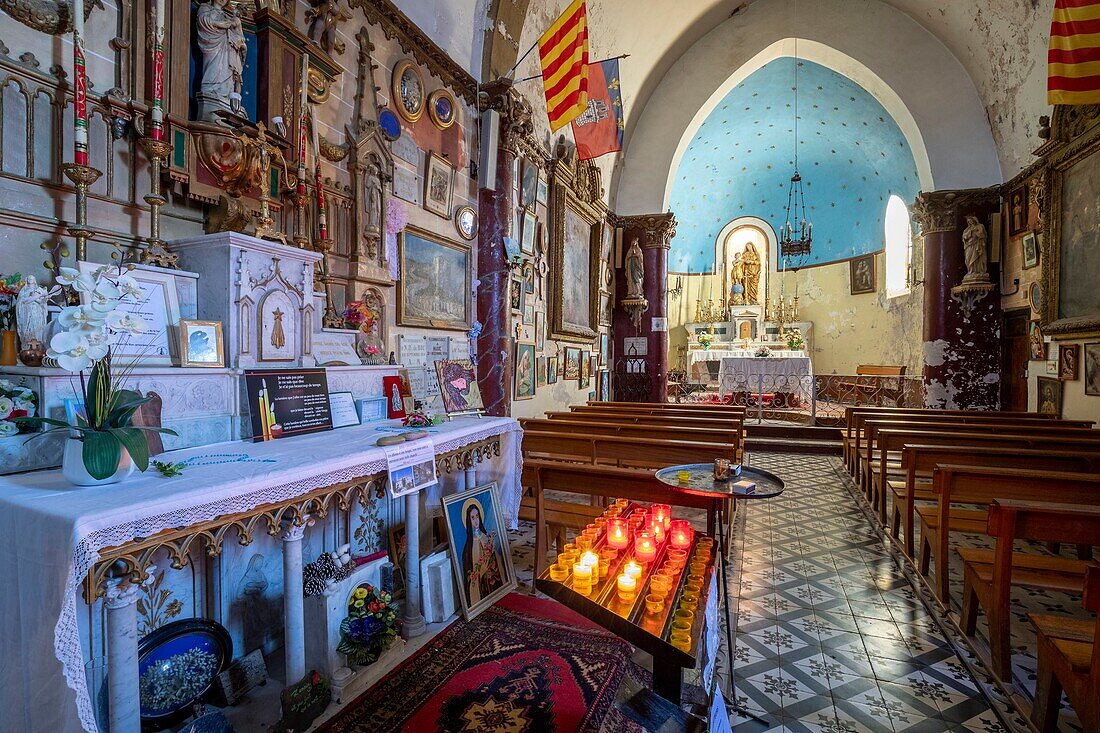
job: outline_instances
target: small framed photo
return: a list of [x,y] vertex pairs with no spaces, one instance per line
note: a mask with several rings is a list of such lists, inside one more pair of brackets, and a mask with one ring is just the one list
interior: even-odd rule
[[534,263],[530,261],[526,261],[522,266],[521,272],[525,291],[528,294],[535,294],[535,268]]
[[1009,195],[1008,207],[1009,229],[1009,235],[1014,236],[1019,235],[1027,228],[1028,220],[1027,189],[1026,183],[1012,191]]
[[565,354],[563,379],[567,380],[579,380],[581,375],[581,349],[574,347],[565,347]]
[[450,162],[433,152],[429,152],[425,182],[424,208],[444,218],[450,219],[455,169]]
[[1085,395],[1100,396],[1100,342],[1084,343],[1084,383]]
[[589,371],[591,375],[596,375],[598,371],[598,353],[590,353],[590,366]]
[[379,397],[365,398],[356,400],[356,406],[360,421],[362,423],[387,419],[387,399],[384,395]]
[[521,199],[521,203],[525,206],[534,208],[537,200],[537,190],[540,177],[540,169],[534,162],[524,157],[522,166]]
[[544,387],[547,383],[547,358],[539,355],[536,362],[536,387]]
[[548,202],[548,180],[540,175],[538,182],[536,200],[538,204],[546,206]]
[[582,351],[579,358],[579,364],[578,387],[582,389],[588,388],[591,383],[591,363],[590,352],[586,351]]
[[1062,418],[1063,398],[1063,382],[1057,378],[1038,377],[1038,413],[1053,415]]
[[608,333],[601,333],[599,339],[599,365],[605,367],[609,365],[610,357],[610,337]]
[[[547,385],[557,384],[559,371],[559,357],[555,355],[547,358]],[[1100,385],[1100,377],[1098,377],[1098,385]]]
[[1039,250],[1036,232],[1028,232],[1022,239],[1023,262],[1024,269],[1030,269],[1038,265],[1039,259]]
[[532,207],[526,207],[523,211],[523,222],[522,229],[521,250],[524,254],[535,255],[536,239],[538,220]]
[[451,557],[459,590],[458,596],[464,617],[469,621],[516,588],[516,578],[512,563],[508,534],[500,501],[497,484],[494,482],[442,498],[443,513]]
[[1046,359],[1046,350],[1039,319],[1034,319],[1029,322],[1028,334],[1030,357],[1031,361],[1040,361]]
[[855,258],[849,261],[850,273],[850,291],[851,295],[874,293],[876,280],[875,271],[875,258],[874,253]]
[[329,394],[330,413],[332,418],[333,429],[360,424],[359,415],[352,392],[334,392]]
[[1064,381],[1076,381],[1080,375],[1080,344],[1060,344],[1058,351],[1058,378]]
[[510,281],[510,289],[509,293],[510,303],[510,308],[513,312],[522,313],[524,302],[524,285],[522,281],[513,277]]
[[610,401],[610,371],[606,369],[599,371],[598,394],[598,401]]
[[1032,282],[1028,288],[1028,295],[1027,295],[1030,306],[1035,313],[1041,313],[1042,308],[1041,293],[1041,286],[1039,282]]
[[533,326],[535,325],[535,311],[533,303],[525,303],[523,311],[523,324]]
[[536,349],[542,351],[545,346],[545,317],[543,311],[535,311],[535,339]]
[[222,322],[206,321],[187,319],[179,319],[181,367],[225,367]]

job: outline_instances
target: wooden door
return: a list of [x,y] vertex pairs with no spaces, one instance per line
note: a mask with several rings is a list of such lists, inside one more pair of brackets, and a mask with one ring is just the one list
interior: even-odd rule
[[1028,326],[1030,318],[1030,309],[1018,309],[1004,313],[1001,364],[1001,406],[1002,410],[1019,411],[1027,410],[1027,383],[1026,372],[1029,360]]

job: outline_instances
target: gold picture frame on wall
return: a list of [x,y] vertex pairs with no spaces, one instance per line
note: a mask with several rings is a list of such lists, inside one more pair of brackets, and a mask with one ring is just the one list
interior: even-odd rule
[[401,276],[397,283],[397,306],[396,321],[398,325],[467,331],[472,326],[472,305],[471,290],[473,261],[471,249],[468,245],[446,239],[426,230],[408,225],[398,236],[398,252]]
[[598,331],[600,300],[599,275],[602,222],[606,215],[606,207],[602,201],[598,170],[585,161],[574,163],[558,160],[552,172],[550,198],[550,245],[549,249],[550,295],[548,304],[551,338],[568,341],[592,343]]
[[410,59],[403,59],[395,65],[391,81],[391,97],[399,114],[409,122],[415,123],[422,117],[425,107],[427,97],[422,74],[414,61]]
[[1095,286],[1095,273],[1100,270],[1100,104],[1069,108],[1058,105],[1055,109],[1051,126],[1050,141],[1036,152],[1044,159],[1044,195],[1039,199],[1047,203],[1047,211],[1043,212],[1043,234],[1040,241],[1040,261],[1042,276],[1042,331],[1059,341],[1100,335],[1100,291]]

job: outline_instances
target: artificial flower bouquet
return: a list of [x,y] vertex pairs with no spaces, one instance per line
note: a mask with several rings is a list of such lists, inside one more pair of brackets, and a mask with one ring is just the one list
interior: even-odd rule
[[378,315],[375,311],[370,308],[362,301],[349,301],[346,306],[342,316],[346,328],[352,329],[356,329],[364,333],[370,333],[374,331]]
[[341,640],[336,650],[346,655],[349,665],[366,666],[376,661],[383,651],[389,647],[398,634],[399,622],[397,616],[397,609],[391,594],[365,583],[354,590],[349,601],[347,617],[341,623]]
[[30,432],[33,428],[32,424],[22,419],[37,416],[37,397],[33,391],[4,379],[0,379],[0,437],[8,437],[21,432]]
[[713,341],[713,336],[709,333],[703,333],[698,336],[699,343],[703,349],[708,349],[712,347]]
[[0,274],[0,331],[15,330],[15,304],[16,298],[23,285],[23,279],[21,273],[15,273],[8,275]]

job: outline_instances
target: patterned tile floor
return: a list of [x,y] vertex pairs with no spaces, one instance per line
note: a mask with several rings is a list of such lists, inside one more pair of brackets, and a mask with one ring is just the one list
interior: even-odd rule
[[[730,554],[731,613],[734,620],[734,684],[737,704],[766,722],[738,716],[733,722],[736,732],[777,731],[852,733],[971,731],[997,732],[1022,730],[1020,718],[998,693],[972,675],[974,658],[924,602],[845,483],[840,459],[828,456],[755,453],[748,463],[780,475],[788,486],[782,497],[741,504],[736,515]],[[513,535],[513,553],[520,582],[529,582],[533,548],[533,530],[529,524]],[[725,686],[724,638],[719,669]],[[1006,715],[998,715],[990,703],[991,697]]]

